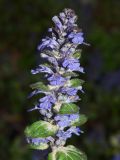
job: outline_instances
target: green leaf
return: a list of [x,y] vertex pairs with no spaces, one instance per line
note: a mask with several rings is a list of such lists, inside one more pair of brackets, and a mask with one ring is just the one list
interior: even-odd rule
[[53,152],[48,155],[48,160],[87,160],[87,158],[85,154],[75,147],[71,145],[70,145],[66,147],[61,147],[57,148],[54,150],[53,151]]
[[44,150],[48,148],[49,146],[49,145],[45,143],[42,143],[38,145],[32,144],[28,144],[28,146],[32,149],[40,150]]
[[52,66],[52,65],[47,63],[43,63],[44,66],[51,68]]
[[80,59],[81,55],[81,50],[78,51],[73,54],[74,59],[75,58]]
[[80,114],[79,119],[78,119],[75,121],[71,123],[71,125],[76,126],[80,126],[87,122],[87,118],[84,114]]
[[84,82],[83,80],[79,79],[75,78],[77,79],[72,79],[71,78],[70,83],[72,87],[77,87],[81,86]]
[[60,114],[69,114],[78,113],[79,112],[79,108],[76,104],[70,103],[66,103],[62,104],[62,105],[59,111]]
[[57,131],[58,127],[57,129],[57,126],[53,125],[48,122],[44,121],[38,121],[36,122],[35,122],[31,125],[27,127],[26,127],[25,131],[25,135],[28,137],[36,138],[41,137],[46,137],[54,135]]
[[68,76],[73,77],[77,77],[79,74],[76,73],[71,71],[72,72],[65,72],[63,75],[63,76],[68,77]]
[[29,86],[33,89],[39,89],[44,91],[48,91],[48,87],[41,82],[37,82],[37,83],[32,84]]

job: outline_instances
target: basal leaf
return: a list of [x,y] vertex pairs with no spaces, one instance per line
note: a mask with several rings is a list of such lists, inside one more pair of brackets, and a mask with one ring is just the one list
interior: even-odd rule
[[66,103],[62,104],[62,105],[59,111],[60,114],[69,114],[78,113],[79,112],[79,108],[76,104],[72,103]]
[[44,121],[39,121],[35,122],[29,126],[27,128],[26,126],[25,133],[26,137],[36,138],[41,137],[46,137],[54,135],[57,131],[57,126],[53,125],[48,122]]
[[56,149],[51,153],[48,155],[48,160],[87,160],[87,158],[85,154],[75,147],[71,145],[70,145],[66,147],[60,147]]

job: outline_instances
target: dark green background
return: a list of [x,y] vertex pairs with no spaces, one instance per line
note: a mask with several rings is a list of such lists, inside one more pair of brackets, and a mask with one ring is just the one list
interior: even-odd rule
[[120,0],[10,0],[0,0],[0,92],[1,96],[0,103],[1,104],[0,111],[0,160],[40,160],[44,153],[46,156],[46,151],[42,153],[34,152],[28,149],[24,137],[24,129],[26,125],[38,119],[38,114],[35,112],[29,114],[26,110],[31,107],[32,103],[27,100],[27,96],[30,91],[29,87],[30,83],[36,82],[39,77],[32,76],[30,73],[30,69],[35,68],[40,62],[39,55],[36,49],[42,37],[47,34],[47,28],[51,27],[52,23],[51,19],[53,15],[57,14],[65,8],[70,8],[74,9],[79,18],[78,22],[84,33],[85,41],[91,44],[90,48],[83,46],[83,49],[81,62],[85,69],[86,74],[83,76],[85,81],[84,89],[86,93],[82,96],[82,100],[79,104],[81,108],[81,113],[86,113],[89,118],[87,124],[82,127],[85,133],[78,137],[75,136],[67,142],[71,144],[71,143],[85,151],[88,157],[88,160],[112,160],[115,155],[120,153],[120,76],[120,33],[119,29],[120,25]]

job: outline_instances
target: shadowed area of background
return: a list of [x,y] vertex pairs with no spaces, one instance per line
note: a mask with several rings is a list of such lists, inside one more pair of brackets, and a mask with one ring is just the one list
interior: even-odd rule
[[89,160],[120,160],[120,43],[120,20],[120,1],[118,0],[35,0],[37,1],[29,0],[20,1],[22,0],[0,0],[0,96],[0,151],[0,159],[3,160],[44,160],[48,151],[40,152],[29,150],[26,145],[24,137],[24,130],[25,126],[39,118],[39,114],[36,112],[28,113],[26,110],[32,106],[32,101],[27,100],[27,96],[30,92],[29,85],[34,82],[36,82],[39,78],[30,74],[30,70],[40,63],[39,54],[36,49],[42,37],[47,34],[47,28],[53,25],[51,20],[52,16],[57,14],[65,8],[69,8],[74,9],[79,18],[78,22],[84,33],[85,41],[91,43],[90,47],[83,46],[83,50],[81,62],[85,69],[86,74],[83,77],[86,82],[84,86],[85,94],[81,95],[82,99],[80,103],[81,113],[86,113],[89,119],[89,121],[82,128],[85,132],[79,137],[73,136],[72,140],[68,140],[68,144],[73,144],[86,152]]

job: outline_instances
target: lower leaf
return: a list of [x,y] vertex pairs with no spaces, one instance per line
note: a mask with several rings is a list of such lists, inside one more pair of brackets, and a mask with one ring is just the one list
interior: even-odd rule
[[85,154],[75,147],[71,145],[70,145],[66,147],[61,147],[57,148],[54,150],[53,151],[53,152],[48,155],[48,160],[87,160],[87,158]]

